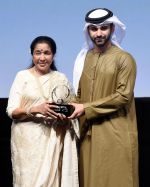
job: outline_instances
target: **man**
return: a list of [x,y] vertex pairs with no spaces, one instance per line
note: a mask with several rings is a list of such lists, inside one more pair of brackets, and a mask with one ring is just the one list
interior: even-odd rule
[[134,93],[133,93],[136,75],[136,65],[132,56],[128,53],[121,49],[120,44],[125,32],[125,26],[109,9],[98,8],[90,11],[86,14],[85,19],[86,22],[84,30],[86,42],[83,48],[76,59],[74,70],[74,85],[77,92],[77,103],[71,103],[75,108],[73,114],[69,117],[70,119],[79,118],[81,136],[79,165],[80,169],[79,175],[80,181],[80,187],[138,187],[138,150],[137,129],[135,108],[134,97]]

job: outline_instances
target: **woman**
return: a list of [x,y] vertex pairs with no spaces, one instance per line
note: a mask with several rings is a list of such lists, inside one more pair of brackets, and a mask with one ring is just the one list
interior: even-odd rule
[[[76,140],[78,133],[78,123],[74,120],[69,121],[64,115],[54,111],[59,108],[53,104],[53,93],[56,87],[60,85],[64,85],[71,90],[69,83],[65,75],[57,71],[54,62],[54,58],[56,51],[56,46],[55,42],[52,38],[45,36],[39,36],[33,40],[30,47],[31,49],[32,59],[33,63],[29,69],[23,70],[17,73],[16,77],[11,88],[8,101],[7,112],[8,114],[13,120],[11,132],[11,149],[12,155],[13,177],[13,183],[14,187],[78,187],[78,178]],[[74,95],[70,92],[69,99]],[[62,88],[60,94],[64,94]]]

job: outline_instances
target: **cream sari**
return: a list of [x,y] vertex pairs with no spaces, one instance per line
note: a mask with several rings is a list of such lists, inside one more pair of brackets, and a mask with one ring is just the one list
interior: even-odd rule
[[[11,135],[11,149],[12,155],[13,177],[13,186],[16,187],[78,187],[78,161],[76,145],[76,138],[74,137],[79,137],[78,122],[75,120],[63,122],[53,121],[55,120],[49,119],[45,120],[42,116],[38,115],[25,120],[13,120]],[[20,105],[20,104],[27,108],[28,107],[40,104],[46,99],[42,96],[35,78],[28,70],[24,70],[19,72],[16,77],[12,86],[8,102],[7,113],[11,118],[12,111]],[[50,94],[55,84],[62,83],[70,86],[66,77],[61,73],[54,71],[50,72],[50,73],[40,77],[39,79],[43,90],[45,95],[49,96],[49,101],[53,100],[52,99]],[[71,137],[71,131],[73,132],[74,138]],[[57,123],[57,127],[55,124]]]

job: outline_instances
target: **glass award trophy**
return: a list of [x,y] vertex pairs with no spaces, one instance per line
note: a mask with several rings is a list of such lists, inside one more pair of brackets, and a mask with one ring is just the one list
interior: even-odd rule
[[71,115],[74,109],[74,107],[73,106],[68,104],[70,101],[72,96],[71,96],[69,87],[66,87],[68,86],[61,84],[63,85],[58,85],[53,88],[52,93],[52,102],[53,100],[54,104],[58,106],[58,108],[55,108],[54,111],[58,113],[61,113],[68,117],[69,116]]

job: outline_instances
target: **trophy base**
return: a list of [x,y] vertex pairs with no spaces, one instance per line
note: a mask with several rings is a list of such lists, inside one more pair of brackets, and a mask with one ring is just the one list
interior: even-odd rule
[[71,105],[67,104],[54,104],[58,106],[58,108],[54,108],[53,110],[57,113],[61,113],[65,115],[67,117],[68,117],[73,113],[74,109],[75,108]]

